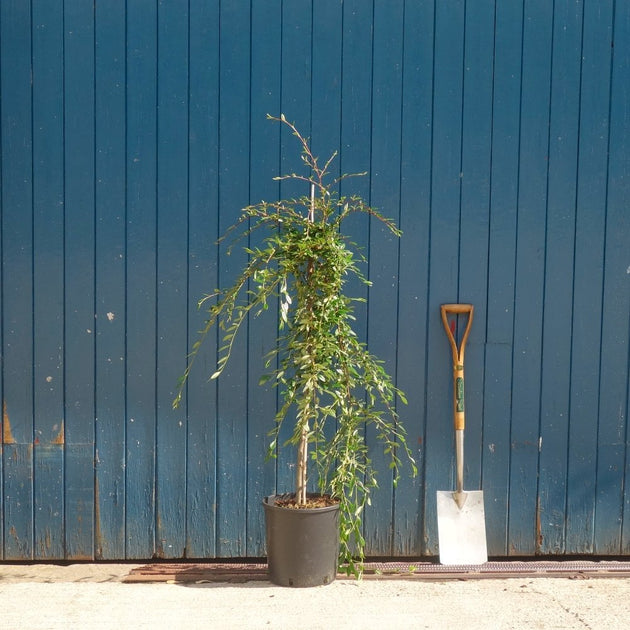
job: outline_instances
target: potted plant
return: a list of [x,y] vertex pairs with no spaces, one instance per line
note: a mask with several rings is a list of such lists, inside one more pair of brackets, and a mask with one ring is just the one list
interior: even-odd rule
[[[223,237],[245,238],[255,231],[263,231],[262,246],[246,247],[248,262],[232,286],[217,290],[201,299],[198,306],[207,308],[209,317],[193,347],[174,402],[177,406],[202,341],[216,325],[224,331],[224,343],[219,352],[217,368],[210,378],[219,377],[229,359],[233,341],[247,317],[263,314],[273,300],[279,304],[279,327],[276,343],[266,357],[267,372],[260,384],[271,382],[280,389],[281,404],[272,429],[269,453],[274,457],[279,446],[293,446],[297,452],[295,489],[291,494],[269,496],[264,500],[267,528],[267,551],[271,581],[284,585],[307,586],[332,582],[339,566],[360,578],[363,566],[365,541],[362,535],[362,512],[377,481],[364,436],[367,425],[373,425],[384,452],[389,456],[395,482],[398,478],[403,455],[416,470],[396,409],[397,401],[407,402],[379,361],[353,331],[353,305],[360,299],[347,296],[343,288],[352,275],[369,284],[358,265],[365,260],[353,251],[353,245],[341,230],[345,218],[360,212],[382,222],[395,236],[400,234],[395,224],[356,196],[340,197],[336,192],[339,182],[350,175],[333,178],[329,172],[335,153],[321,167],[308,142],[282,114],[279,118],[267,117],[288,126],[299,143],[307,174],[294,173],[274,178],[302,181],[310,194],[300,198],[258,203],[244,208],[239,219]],[[285,421],[293,423],[290,440],[278,446],[278,434]],[[318,493],[307,493],[310,475],[316,476]],[[311,548],[321,542],[326,549]]]

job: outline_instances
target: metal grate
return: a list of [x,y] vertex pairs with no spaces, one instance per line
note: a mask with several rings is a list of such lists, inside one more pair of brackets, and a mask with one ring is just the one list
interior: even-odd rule
[[[491,578],[496,579],[515,577],[562,577],[576,579],[586,579],[594,577],[630,577],[630,561],[520,561],[488,562],[481,565],[442,565],[426,561],[416,562],[412,560],[403,562],[369,562],[365,564],[364,579],[418,579],[422,580],[473,579]],[[133,569],[123,581],[128,582],[239,582],[267,580],[267,565],[262,563],[154,563]],[[346,575],[340,574],[337,579],[344,579]]]
[[393,573],[423,577],[435,576],[440,578],[459,577],[508,577],[512,575],[537,575],[549,577],[553,575],[558,575],[563,577],[582,574],[587,575],[630,575],[630,562],[620,561],[520,561],[488,562],[481,565],[444,565],[432,563],[416,563],[412,561],[403,563],[399,562],[385,563],[366,563],[366,573],[383,574]]

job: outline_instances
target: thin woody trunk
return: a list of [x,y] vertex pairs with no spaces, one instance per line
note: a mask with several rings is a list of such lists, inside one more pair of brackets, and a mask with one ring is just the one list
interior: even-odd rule
[[308,450],[308,436],[309,428],[307,423],[303,428],[300,442],[298,446],[296,482],[296,497],[298,505],[306,505],[306,493]]
[[[301,438],[298,447],[296,473],[296,498],[298,505],[306,505],[307,493],[307,475],[308,453],[308,442],[309,426],[307,421],[302,430]],[[311,183],[310,198],[310,206],[308,216],[309,222],[314,222],[315,218],[315,186]],[[312,273],[312,261],[307,271],[307,276]]]

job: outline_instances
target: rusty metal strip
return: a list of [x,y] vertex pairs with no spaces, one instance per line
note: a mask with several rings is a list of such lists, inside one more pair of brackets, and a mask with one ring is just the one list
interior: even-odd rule
[[233,583],[262,580],[267,580],[267,564],[196,564],[160,563],[147,565],[132,570],[123,581],[128,583],[141,582],[165,582],[188,583],[219,582],[229,582]]
[[[576,579],[586,579],[598,577],[630,577],[630,562],[620,561],[574,561],[490,562],[480,565],[447,566],[433,563],[412,561],[408,562],[371,562],[365,564],[364,579],[387,579],[452,580],[521,578],[526,577],[560,577]],[[154,563],[133,569],[123,581],[128,583],[139,582],[161,582],[184,583],[222,582],[240,583],[250,581],[267,581],[267,565],[258,563]],[[344,574],[340,574],[336,579],[348,579]]]

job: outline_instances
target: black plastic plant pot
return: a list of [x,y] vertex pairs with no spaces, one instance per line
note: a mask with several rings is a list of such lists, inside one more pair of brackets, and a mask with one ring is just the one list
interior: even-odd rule
[[333,582],[337,574],[339,546],[339,504],[311,509],[283,507],[276,505],[277,495],[271,495],[263,500],[266,519],[266,537],[269,579],[279,586],[306,587],[325,585]]

